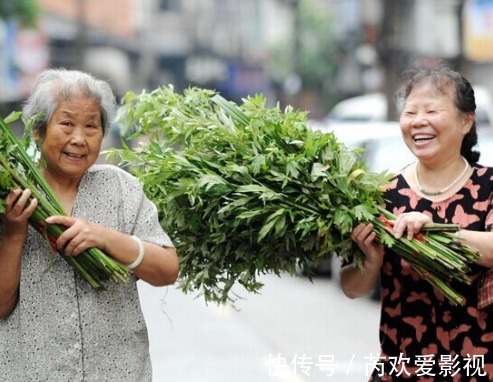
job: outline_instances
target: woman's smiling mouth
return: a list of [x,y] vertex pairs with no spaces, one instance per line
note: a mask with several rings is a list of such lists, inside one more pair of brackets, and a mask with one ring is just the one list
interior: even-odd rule
[[85,154],[78,154],[66,152],[63,152],[64,154],[72,160],[79,160],[85,157]]
[[435,138],[435,135],[427,134],[417,134],[413,136],[413,138],[414,142],[418,143],[425,142],[429,141]]

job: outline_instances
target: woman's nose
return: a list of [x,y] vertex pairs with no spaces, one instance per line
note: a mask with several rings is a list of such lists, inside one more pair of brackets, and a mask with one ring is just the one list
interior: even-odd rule
[[417,112],[414,116],[413,120],[412,121],[412,125],[416,127],[422,126],[428,123],[428,121],[426,117],[426,114],[422,112]]
[[71,142],[76,144],[80,144],[84,142],[85,142],[85,132],[83,128],[78,128],[80,127],[73,129],[71,136]]

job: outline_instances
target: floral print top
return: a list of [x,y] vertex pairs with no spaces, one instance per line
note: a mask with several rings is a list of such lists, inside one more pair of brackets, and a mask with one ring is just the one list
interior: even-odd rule
[[[463,381],[476,382],[493,380],[493,311],[481,311],[477,309],[478,282],[485,269],[478,265],[473,265],[469,276],[474,280],[470,286],[453,282],[449,283],[466,298],[465,306],[455,306],[410,268],[409,264],[394,253],[387,250],[381,272],[381,292],[382,303],[380,332],[381,354],[370,381]],[[479,231],[491,230],[493,222],[493,169],[476,165],[473,172],[465,186],[453,196],[443,201],[434,202],[422,197],[413,191],[401,174],[394,178],[386,191],[387,209],[396,214],[413,211],[420,211],[431,216],[434,222],[459,224],[464,229]]]
[[[10,316],[0,321],[0,375],[2,381],[17,382],[35,381],[52,382],[59,381],[82,382],[122,381],[150,382],[152,378],[147,330],[139,301],[136,280],[133,276],[128,283],[107,283],[107,290],[95,291],[59,256],[54,256],[42,236],[30,227],[23,254],[19,299],[17,306]],[[127,234],[135,235],[146,241],[162,246],[173,246],[170,239],[160,226],[156,208],[144,195],[141,185],[134,177],[117,167],[109,165],[96,165],[91,167],[81,180],[72,215],[98,223]],[[0,223],[0,235],[4,229]]]

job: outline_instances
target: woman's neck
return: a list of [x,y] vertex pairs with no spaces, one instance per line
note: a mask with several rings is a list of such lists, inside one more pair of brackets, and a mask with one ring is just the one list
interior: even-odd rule
[[406,180],[413,190],[421,196],[433,201],[441,201],[449,198],[460,190],[468,180],[473,172],[473,168],[466,161],[461,158],[459,163],[450,164],[446,165],[442,164],[436,168],[432,166],[428,166],[418,162],[407,167],[404,172]]
[[81,179],[63,178],[64,177],[55,176],[48,171],[44,170],[43,174],[48,184],[67,214],[69,215],[71,214],[74,203],[77,196],[79,184]]

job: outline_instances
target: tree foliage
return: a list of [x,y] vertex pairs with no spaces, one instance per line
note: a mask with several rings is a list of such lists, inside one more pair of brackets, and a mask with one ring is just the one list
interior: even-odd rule
[[335,39],[332,29],[332,20],[330,15],[317,9],[310,1],[300,1],[296,16],[294,36],[286,36],[271,48],[271,58],[270,73],[273,78],[281,82],[291,73],[297,73],[300,77],[304,89],[308,89],[321,91],[325,82],[335,77],[337,66],[337,56]]
[[36,0],[2,0],[0,3],[0,19],[6,20],[10,19],[14,19],[19,21],[22,25],[27,26],[34,26],[36,22],[39,15],[39,8]]

